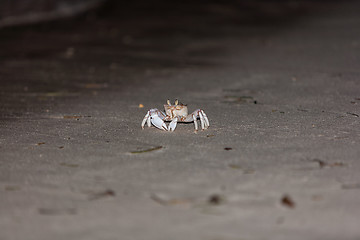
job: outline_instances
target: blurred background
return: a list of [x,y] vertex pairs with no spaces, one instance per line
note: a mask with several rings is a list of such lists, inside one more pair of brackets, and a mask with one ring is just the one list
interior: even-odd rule
[[[250,0],[216,1],[212,0],[188,1],[164,1],[158,0],[146,1],[142,0],[130,1],[100,0],[2,0],[0,3],[0,27],[20,25],[25,25],[71,17],[82,14],[91,10],[94,11],[101,9],[103,14],[110,14],[119,16],[129,11],[133,11],[134,6],[139,7],[146,11],[155,11],[154,13],[164,15],[168,15],[180,10],[185,14],[191,12],[195,8],[209,14],[216,14],[231,15],[235,14],[237,8],[240,8],[243,16],[240,17],[247,17],[252,14],[256,14],[259,17],[268,15],[291,14],[291,10],[298,10],[306,7],[313,6],[314,2],[320,1],[298,0]],[[322,1],[324,5],[331,1]]]
[[[281,0],[201,0],[197,1],[183,0],[168,1],[164,0],[147,1],[143,0],[127,1],[103,0],[0,0],[0,79],[2,86],[0,97],[4,106],[10,106],[11,114],[20,114],[30,108],[34,111],[38,103],[30,103],[38,98],[28,98],[29,92],[44,93],[52,92],[69,94],[92,90],[118,91],[131,84],[137,85],[165,77],[185,69],[212,69],[218,67],[235,65],[242,73],[255,66],[263,69],[271,63],[273,57],[281,54],[285,57],[297,57],[297,53],[307,44],[288,47],[285,38],[281,37],[281,50],[273,44],[282,32],[300,27],[302,23],[311,21],[311,17],[325,13],[337,8],[339,1]],[[258,59],[254,51],[270,51]],[[8,91],[23,95],[23,97],[9,97]],[[283,66],[290,63],[290,60],[279,63]],[[197,86],[199,91],[205,91],[202,86]],[[318,47],[315,51],[324,52]]]

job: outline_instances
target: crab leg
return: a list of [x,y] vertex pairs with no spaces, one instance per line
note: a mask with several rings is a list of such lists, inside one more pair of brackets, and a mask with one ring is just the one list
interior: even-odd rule
[[203,110],[199,109],[198,111],[197,109],[197,112],[199,116],[201,124],[203,130],[208,128],[209,126],[209,122],[207,117]]
[[197,117],[193,114],[190,115],[192,116],[195,127],[195,131],[197,131],[198,130]]
[[150,128],[149,122],[150,124],[149,120],[150,122],[149,114],[150,116],[150,112],[149,110],[143,119],[142,123],[141,124],[142,129],[144,129],[144,128],[146,121],[148,125]]
[[207,117],[207,116],[203,110],[201,110],[201,112],[205,120],[206,125],[205,123],[206,127],[207,126],[206,128],[210,127],[209,126],[209,121]]
[[205,125],[204,120],[205,122],[204,117],[201,112],[200,110],[199,113],[198,113],[200,118],[201,128],[204,129],[205,129]]
[[195,125],[195,130],[198,130],[197,123],[197,119],[199,116],[202,130],[207,129],[209,126],[209,121],[204,111],[200,109],[198,109],[196,110],[185,118],[184,122],[191,122],[193,121]]
[[149,116],[147,119],[147,123],[148,127],[151,127],[151,121]]

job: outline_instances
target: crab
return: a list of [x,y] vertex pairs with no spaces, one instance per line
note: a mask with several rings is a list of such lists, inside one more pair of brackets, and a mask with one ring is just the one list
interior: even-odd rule
[[[205,112],[201,109],[196,110],[190,114],[188,114],[188,110],[187,105],[182,104],[176,99],[174,105],[170,104],[170,100],[167,100],[167,104],[164,105],[165,113],[161,111],[156,108],[150,109],[146,114],[141,124],[143,130],[146,123],[150,128],[152,124],[157,128],[166,131],[174,131],[177,125],[177,122],[194,122],[195,127],[195,131],[198,131],[198,125],[197,120],[199,117],[202,130],[209,128],[209,121]],[[168,126],[164,122],[170,122]]]

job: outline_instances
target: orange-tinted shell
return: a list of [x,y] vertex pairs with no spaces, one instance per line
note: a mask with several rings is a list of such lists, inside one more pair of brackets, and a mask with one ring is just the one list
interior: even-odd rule
[[187,106],[182,104],[176,105],[166,105],[168,104],[164,105],[165,112],[167,116],[168,116],[172,119],[177,116],[186,117],[188,114],[188,110]]

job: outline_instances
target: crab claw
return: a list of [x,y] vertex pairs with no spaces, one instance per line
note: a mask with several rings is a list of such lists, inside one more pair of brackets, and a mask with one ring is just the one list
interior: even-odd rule
[[159,116],[155,115],[156,116],[152,116],[151,119],[151,123],[156,127],[162,130],[168,131],[166,130],[168,130],[166,124],[164,122]]
[[170,122],[169,126],[169,130],[171,131],[174,131],[176,127],[177,123],[177,118],[175,118]]

